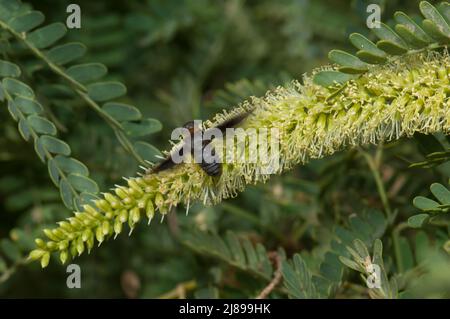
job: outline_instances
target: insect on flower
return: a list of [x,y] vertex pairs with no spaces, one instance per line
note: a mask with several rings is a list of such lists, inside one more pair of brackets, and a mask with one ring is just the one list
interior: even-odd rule
[[[220,176],[222,172],[222,166],[218,157],[214,149],[209,145],[215,137],[209,138],[204,138],[204,135],[209,135],[211,129],[217,129],[224,134],[227,128],[232,128],[240,123],[249,116],[252,110],[250,110],[234,116],[210,128],[203,130],[199,127],[195,125],[195,121],[190,121],[182,126],[187,129],[189,136],[188,140],[190,140],[191,144],[189,148],[192,156],[197,152],[202,155],[201,159],[198,163],[205,173],[210,176]],[[172,168],[178,164],[173,158],[173,154],[169,154],[166,158],[152,168],[150,173],[157,173]],[[181,156],[185,145],[184,142],[179,150]],[[211,147],[210,152],[204,152],[207,147]],[[198,142],[198,138],[202,139]]]

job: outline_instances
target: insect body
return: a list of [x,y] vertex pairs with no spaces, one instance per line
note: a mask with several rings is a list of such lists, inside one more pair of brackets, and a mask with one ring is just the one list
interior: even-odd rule
[[[195,126],[195,122],[193,121],[187,122],[183,127],[187,129],[189,133],[191,142],[190,149],[192,157],[197,151],[202,155],[201,160],[198,164],[202,168],[204,172],[210,176],[220,176],[222,172],[222,166],[214,149],[210,144],[214,138],[204,138],[205,133],[212,129],[219,129],[223,134],[227,128],[231,128],[242,122],[251,112],[250,111],[237,115],[215,126],[204,131]],[[153,168],[152,168],[151,172],[155,173],[169,169],[178,164],[174,162],[171,154],[167,157]],[[204,152],[207,147],[209,152]],[[183,148],[179,151],[182,152]]]

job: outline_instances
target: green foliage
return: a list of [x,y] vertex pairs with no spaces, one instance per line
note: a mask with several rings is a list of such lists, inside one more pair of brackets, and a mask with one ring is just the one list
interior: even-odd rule
[[325,296],[334,296],[344,280],[344,268],[339,260],[343,257],[349,257],[349,252],[347,248],[355,241],[364,245],[371,246],[375,239],[382,237],[386,230],[388,222],[381,212],[376,210],[367,212],[361,216],[355,216],[349,219],[347,228],[337,226],[334,231],[334,235],[330,244],[331,249],[325,253],[324,259],[320,266],[320,275],[317,279],[321,291]]
[[[43,14],[37,11],[31,11],[23,5],[14,0],[6,4],[0,3],[0,8],[4,10],[7,18],[0,19],[0,26],[12,35],[46,65],[49,69],[62,78],[81,99],[96,112],[113,128],[118,139],[124,148],[134,156],[139,163],[145,165],[145,161],[153,158],[143,158],[142,154],[146,155],[154,149],[149,143],[140,142],[138,150],[143,154],[138,153],[128,136],[133,137],[147,135],[159,131],[161,127],[160,123],[154,119],[133,118],[132,122],[125,117],[121,117],[122,113],[116,113],[114,118],[102,108],[107,104],[101,106],[96,102],[106,102],[120,97],[126,94],[126,88],[122,83],[115,81],[97,81],[107,74],[106,67],[101,64],[94,63],[73,65],[66,69],[62,66],[80,58],[85,54],[86,48],[82,43],[70,43],[54,46],[67,32],[65,25],[61,23],[53,23],[37,28],[44,21]],[[141,113],[133,106],[129,105],[128,108],[133,108],[136,115]],[[131,125],[135,129],[128,129]],[[143,151],[144,144],[147,149]]]
[[[442,134],[414,135],[414,139],[352,149],[309,163],[280,176],[273,176],[267,184],[250,187],[236,198],[212,207],[195,204],[184,217],[185,207],[172,207],[161,224],[153,222],[150,229],[135,223],[144,216],[137,211],[126,216],[113,216],[114,223],[102,223],[98,234],[84,234],[59,256],[62,263],[92,248],[94,235],[102,240],[115,237],[128,222],[134,236],[120,236],[72,262],[79,263],[83,272],[81,289],[67,289],[65,267],[49,261],[51,256],[45,249],[33,251],[47,271],[27,262],[27,254],[37,246],[46,248],[41,231],[68,217],[66,225],[84,209],[82,205],[120,182],[122,176],[134,176],[139,166],[158,159],[159,149],[165,149],[172,128],[194,118],[203,118],[283,85],[324,63],[328,51],[330,59],[338,65],[315,74],[315,81],[325,86],[345,82],[420,52],[445,51],[449,36],[448,4],[421,3],[422,19],[417,18],[417,1],[270,1],[163,0],[159,1],[78,1],[82,9],[82,29],[65,29],[67,1],[40,1],[29,4],[11,0],[0,0],[0,297],[28,297],[255,298],[269,287],[266,298],[448,298],[450,285],[449,188],[449,137]],[[368,2],[380,4],[384,17],[394,16],[371,35],[365,26]],[[367,261],[381,266],[382,284],[380,290],[367,288]],[[327,92],[330,100],[337,99],[345,87]],[[346,37],[359,52],[351,56]],[[58,233],[46,231],[46,237],[57,239]]]
[[382,22],[371,30],[378,39],[376,44],[363,35],[358,33],[353,33],[348,37],[353,46],[357,48],[356,56],[341,50],[333,50],[329,52],[329,59],[338,65],[337,71],[322,71],[316,74],[314,78],[315,83],[326,87],[344,83],[358,75],[367,72],[372,65],[383,64],[394,59],[397,56],[419,52],[422,50],[430,50],[444,47],[450,40],[450,6],[446,1],[435,7],[427,1],[420,2],[420,9],[422,14],[425,18],[418,24],[411,17],[400,11],[395,13],[394,17],[396,23],[394,29]]
[[[245,237],[241,242],[233,232],[229,231],[226,235],[224,240],[219,236],[198,231],[187,233],[182,240],[185,245],[197,252],[212,256],[228,263],[232,266],[267,280],[272,278],[274,271],[272,264],[268,257],[265,247],[259,243],[255,246]],[[284,252],[279,250],[279,254],[284,257]]]
[[433,183],[430,187],[431,192],[436,199],[431,199],[426,197],[420,196],[415,197],[413,201],[414,206],[421,210],[425,212],[423,213],[412,216],[408,219],[408,223],[411,227],[416,228],[422,227],[425,223],[429,222],[431,223],[435,222],[439,223],[443,219],[448,219],[448,215],[446,213],[450,212],[450,190],[445,186],[439,183]]
[[313,282],[312,277],[306,264],[299,254],[295,254],[293,257],[292,265],[287,262],[283,262],[282,271],[283,276],[285,285],[288,291],[288,295],[293,298],[300,299],[309,299],[318,297],[315,286]]
[[34,92],[29,86],[19,80],[6,76],[13,76],[18,77],[21,73],[20,69],[17,65],[4,61],[0,61],[3,66],[2,81],[3,94],[5,102],[7,102],[9,112],[12,117],[18,124],[18,129],[22,137],[27,141],[32,140],[34,144],[34,148],[41,161],[47,164],[49,175],[52,181],[60,190],[61,199],[67,208],[80,210],[83,205],[89,203],[92,198],[96,198],[99,189],[95,181],[89,178],[89,172],[86,166],[77,160],[71,157],[71,150],[69,145],[55,136],[57,132],[56,126],[49,120],[42,116],[43,110],[42,106],[36,101]]
[[339,257],[340,261],[348,267],[361,273],[364,281],[366,282],[370,281],[370,284],[374,286],[369,290],[369,295],[374,299],[390,299],[397,298],[397,284],[395,280],[396,279],[388,280],[383,260],[382,254],[383,246],[381,241],[378,238],[373,245],[373,254],[371,257],[366,246],[361,240],[353,240],[353,247],[346,247],[351,256],[352,259],[342,256]]

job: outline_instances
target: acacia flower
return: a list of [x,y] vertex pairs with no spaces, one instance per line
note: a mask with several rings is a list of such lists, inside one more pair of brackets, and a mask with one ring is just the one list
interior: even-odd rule
[[[205,127],[211,127],[232,116],[252,110],[251,114],[239,125],[244,129],[267,129],[270,140],[272,129],[278,131],[279,149],[279,164],[274,172],[278,174],[311,159],[324,157],[344,148],[387,141],[411,136],[417,132],[428,134],[439,132],[450,133],[449,81],[450,61],[448,53],[428,53],[400,57],[385,65],[369,67],[369,71],[346,83],[327,88],[314,84],[311,76],[305,76],[302,83],[295,81],[287,87],[281,87],[269,92],[262,98],[253,97],[230,111],[224,111],[205,123]],[[93,248],[96,241],[99,245],[105,240],[122,232],[126,223],[131,231],[140,220],[145,218],[150,222],[157,212],[163,216],[172,208],[181,204],[187,207],[194,201],[202,201],[206,204],[215,204],[244,190],[246,185],[266,181],[271,175],[261,173],[262,162],[239,162],[223,163],[221,177],[209,176],[195,163],[182,163],[170,169],[156,173],[145,172],[137,177],[126,179],[126,185],[118,186],[91,205],[85,205],[84,210],[59,223],[57,228],[43,230],[48,240],[36,239],[37,248],[30,253],[30,259],[40,260],[43,268],[48,265],[51,253],[58,253],[62,263]]]

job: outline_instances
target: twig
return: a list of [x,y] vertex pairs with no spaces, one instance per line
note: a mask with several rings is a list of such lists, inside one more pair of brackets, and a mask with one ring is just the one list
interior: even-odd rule
[[26,264],[27,262],[27,258],[23,258],[19,260],[9,268],[3,272],[0,276],[0,284],[2,284],[8,280],[16,271],[20,266]]
[[393,223],[393,216],[392,212],[387,195],[382,179],[379,172],[379,168],[382,154],[382,145],[377,150],[376,158],[375,159],[368,153],[363,150],[361,152],[365,159],[369,167],[375,181],[379,195],[381,200],[387,217],[390,223]]
[[268,296],[275,288],[280,282],[282,278],[281,265],[281,258],[278,254],[277,252],[270,252],[268,253],[269,259],[273,260],[274,263],[276,267],[276,269],[274,273],[274,276],[270,283],[266,286],[256,298],[257,299],[266,299]]
[[179,283],[175,288],[170,291],[159,296],[158,299],[185,299],[186,297],[186,292],[193,290],[197,288],[197,284],[195,280],[190,280],[190,281]]

